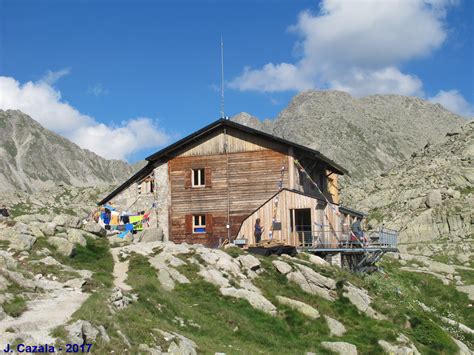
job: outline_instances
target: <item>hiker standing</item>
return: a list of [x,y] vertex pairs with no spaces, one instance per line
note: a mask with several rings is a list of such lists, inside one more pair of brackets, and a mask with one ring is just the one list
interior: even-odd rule
[[261,236],[263,232],[264,228],[260,225],[260,218],[257,218],[255,224],[254,230],[255,242],[257,245],[261,240]]

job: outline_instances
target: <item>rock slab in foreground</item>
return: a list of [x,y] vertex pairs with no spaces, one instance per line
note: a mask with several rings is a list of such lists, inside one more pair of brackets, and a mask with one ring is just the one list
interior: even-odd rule
[[355,345],[345,342],[322,342],[321,344],[324,348],[332,351],[338,354],[343,355],[357,355],[358,353],[357,348]]
[[315,319],[319,318],[320,316],[319,312],[313,307],[303,302],[281,296],[276,296],[277,299],[279,303],[286,305],[293,309],[294,309],[310,318]]
[[265,297],[258,293],[244,289],[237,289],[233,287],[228,287],[224,288],[220,288],[221,295],[244,299],[248,301],[251,306],[264,312],[271,315],[276,315],[277,311],[276,307],[269,301]]
[[337,320],[327,316],[325,316],[328,326],[330,330],[330,335],[333,336],[341,336],[345,334],[347,330],[343,324]]

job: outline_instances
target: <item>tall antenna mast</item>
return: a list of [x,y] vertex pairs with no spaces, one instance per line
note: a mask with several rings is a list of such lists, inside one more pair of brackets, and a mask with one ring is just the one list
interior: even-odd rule
[[224,47],[223,38],[221,34],[221,118],[225,118],[224,103]]

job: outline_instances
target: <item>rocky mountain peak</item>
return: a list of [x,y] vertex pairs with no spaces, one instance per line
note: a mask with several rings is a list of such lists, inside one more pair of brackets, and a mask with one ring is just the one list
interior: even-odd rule
[[8,191],[18,189],[29,191],[53,187],[59,184],[78,186],[90,186],[117,183],[126,179],[136,169],[123,161],[115,160],[108,160],[80,147],[59,135],[44,128],[36,121],[19,110],[0,110],[0,191]]
[[238,123],[249,126],[254,127],[262,124],[261,123],[260,120],[256,117],[246,112],[242,112],[232,117],[232,120]]
[[352,177],[357,179],[372,176],[394,166],[428,143],[437,143],[443,141],[447,133],[459,130],[466,120],[440,106],[419,98],[396,95],[378,95],[356,98],[342,91],[312,91],[297,94],[290,103],[274,120],[258,121],[254,119],[237,117],[232,118],[239,122],[244,121],[253,127],[318,150],[350,171]]

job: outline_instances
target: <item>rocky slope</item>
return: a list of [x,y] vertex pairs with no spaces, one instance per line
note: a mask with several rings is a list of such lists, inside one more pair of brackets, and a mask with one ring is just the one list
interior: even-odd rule
[[392,167],[406,158],[429,142],[434,143],[440,142],[448,132],[457,131],[465,121],[463,118],[445,109],[438,104],[433,104],[418,98],[393,95],[378,95],[361,98],[355,98],[346,93],[337,91],[308,91],[295,96],[287,107],[273,120],[260,121],[248,114],[243,113],[231,118],[236,121],[316,149],[348,169],[354,178],[368,177]]
[[346,203],[369,212],[369,226],[375,228],[382,224],[400,231],[401,251],[438,258],[469,266],[473,266],[474,216],[474,120],[464,125],[458,133],[450,135],[444,143],[433,145],[428,145],[414,154],[411,158],[376,178],[363,181],[344,190]]
[[62,184],[76,186],[94,186],[121,182],[128,178],[136,169],[122,161],[114,160],[107,160],[87,150],[82,149],[77,145],[58,135],[46,129],[21,111],[10,110],[4,111],[0,109],[0,191],[9,191],[17,189],[29,191],[52,187]]
[[138,235],[122,240],[115,236],[106,236],[106,231],[93,222],[83,223],[101,189],[72,188],[31,193],[17,193],[0,197],[13,205],[14,217],[0,220],[0,343],[54,344],[63,346],[67,343],[92,344],[91,353],[193,354],[202,353],[266,353],[270,354],[321,353],[355,354],[359,353],[414,354],[471,354],[474,343],[474,308],[466,293],[458,291],[456,287],[472,282],[463,268],[438,262],[430,273],[420,274],[423,269],[417,260],[399,261],[388,257],[381,263],[382,269],[370,275],[355,275],[330,265],[319,257],[302,253],[295,257],[263,257],[251,255],[237,248],[209,249],[199,245],[176,244],[159,241],[158,235]]

